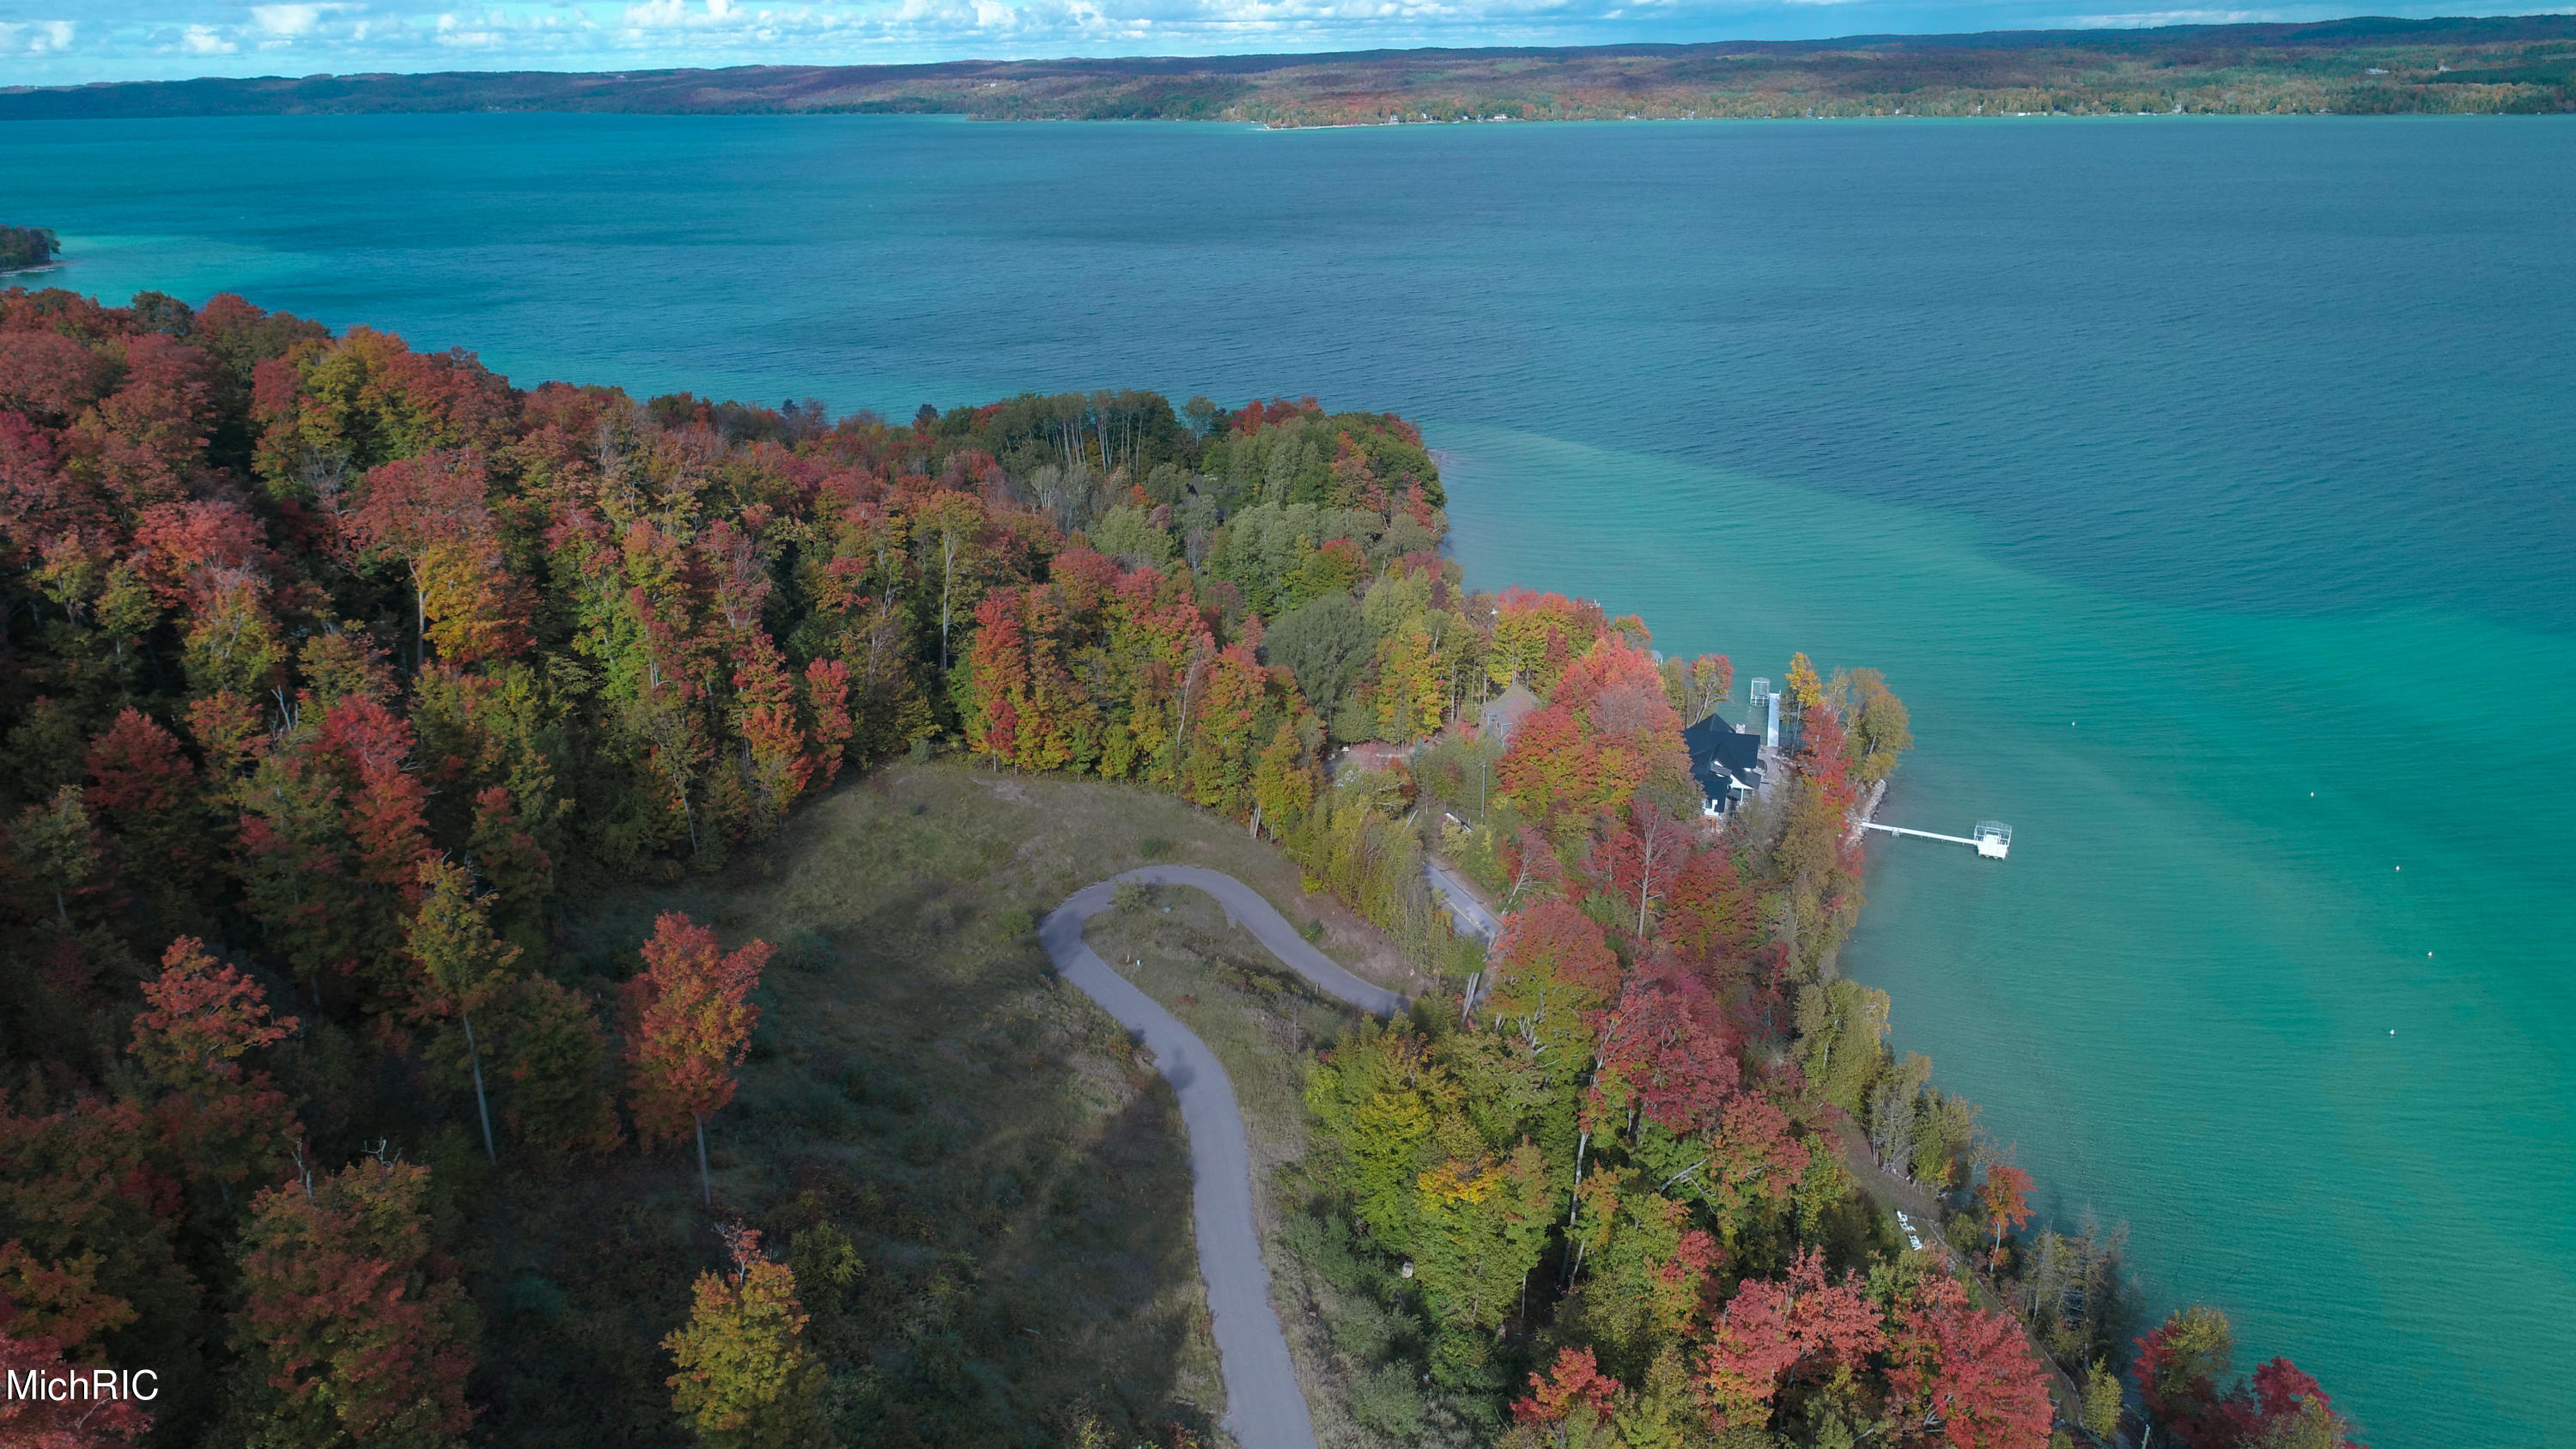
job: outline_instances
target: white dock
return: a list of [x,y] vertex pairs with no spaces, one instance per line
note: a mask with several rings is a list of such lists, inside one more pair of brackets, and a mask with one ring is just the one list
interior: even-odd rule
[[2000,860],[2008,857],[2012,833],[2010,825],[1995,821],[1978,822],[1971,836],[1964,837],[1885,825],[1870,821],[1863,821],[1860,828],[1900,836],[1910,836],[1944,842],[1971,845],[1981,857]]

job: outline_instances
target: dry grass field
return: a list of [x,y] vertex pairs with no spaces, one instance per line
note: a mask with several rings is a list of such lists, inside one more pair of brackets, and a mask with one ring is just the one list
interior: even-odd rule
[[[1326,897],[1304,895],[1293,862],[1227,822],[1143,789],[910,763],[846,782],[720,876],[609,892],[564,927],[577,982],[604,994],[635,969],[634,951],[663,909],[715,924],[728,945],[757,937],[779,948],[757,999],[764,1011],[737,1100],[708,1126],[719,1215],[745,1218],[798,1269],[815,1345],[831,1359],[844,1444],[1052,1446],[1095,1424],[1114,1445],[1167,1441],[1175,1424],[1212,1442],[1223,1400],[1192,1248],[1183,1137],[1170,1095],[1115,1024],[1050,976],[1033,920],[1078,887],[1154,859],[1208,866],[1251,883],[1361,975],[1414,992],[1424,987],[1380,935]],[[465,1172],[457,1143],[460,1191],[498,1195],[504,1227],[472,1266],[496,1312],[486,1334],[500,1392],[495,1415],[532,1443],[678,1443],[666,1401],[635,1403],[632,1387],[667,1375],[657,1338],[685,1315],[689,1277],[719,1258],[686,1148],[621,1152],[567,1177],[525,1180]],[[1263,1172],[1292,1183],[1303,1138],[1303,1056],[1347,1026],[1348,1011],[1315,998],[1198,892],[1176,888],[1094,922],[1093,939],[1207,1039],[1235,1077]],[[1342,1373],[1300,1271],[1278,1285],[1319,1383]],[[1366,1442],[1328,1387],[1317,1407],[1332,1442]]]

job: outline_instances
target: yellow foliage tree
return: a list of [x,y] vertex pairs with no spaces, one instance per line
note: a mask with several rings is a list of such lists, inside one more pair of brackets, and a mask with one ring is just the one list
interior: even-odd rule
[[1794,654],[1787,675],[1786,693],[1796,708],[1802,712],[1823,702],[1824,690],[1819,674],[1808,657],[1802,651]]
[[733,1273],[702,1273],[695,1286],[695,1305],[689,1322],[662,1340],[680,1370],[665,1381],[674,1391],[674,1407],[708,1449],[820,1449],[833,1441],[821,1404],[826,1378],[822,1365],[804,1350],[801,1339],[808,1317],[797,1300],[792,1270],[761,1255],[758,1233],[738,1224],[721,1229],[734,1262]]

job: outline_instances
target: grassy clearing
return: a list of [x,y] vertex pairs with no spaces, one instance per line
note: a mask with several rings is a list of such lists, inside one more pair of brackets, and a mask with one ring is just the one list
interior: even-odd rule
[[[829,1358],[845,1445],[1055,1445],[1088,1416],[1123,1444],[1161,1437],[1174,1422],[1208,1435],[1224,1404],[1192,1244],[1184,1137],[1170,1094],[1115,1024],[1049,973],[1032,922],[1078,887],[1151,860],[1211,866],[1261,888],[1293,921],[1320,923],[1324,949],[1364,976],[1417,991],[1422,985],[1375,931],[1327,899],[1303,896],[1294,863],[1235,827],[1165,796],[1120,785],[993,775],[935,762],[905,765],[846,783],[720,877],[607,893],[565,927],[573,977],[603,995],[629,974],[656,912],[676,909],[716,925],[728,945],[757,936],[779,946],[738,1100],[708,1125],[719,1217],[745,1217],[797,1266],[815,1343]],[[514,1443],[677,1445],[657,1339],[686,1316],[690,1279],[719,1258],[686,1145],[624,1152],[557,1177],[477,1174],[480,1152],[461,1139],[438,1150],[436,1166],[489,1231],[470,1268],[487,1315],[488,1429]],[[1338,1009],[1298,995],[1268,952],[1242,937],[1233,952],[1245,1006],[1216,1010],[1223,986],[1180,1008],[1234,1071],[1266,1171],[1294,1158],[1302,1141],[1302,1047],[1337,1030]],[[855,1248],[861,1270],[832,1287],[840,1243]]]

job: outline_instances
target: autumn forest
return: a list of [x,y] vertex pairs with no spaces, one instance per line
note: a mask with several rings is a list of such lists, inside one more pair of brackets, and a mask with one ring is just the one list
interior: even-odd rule
[[[1358,1307],[1341,1384],[1354,1444],[1682,1447],[2131,1444],[2336,1449],[2350,1431],[2316,1381],[2279,1358],[2238,1379],[2225,1315],[2199,1305],[2142,1321],[2115,1228],[2043,1216],[2040,1189],[1921,1058],[1889,1048],[1890,1000],[1837,969],[1865,884],[1854,820],[1913,743],[1905,707],[1875,670],[1783,662],[1790,749],[1756,796],[1709,817],[1681,735],[1730,698],[1734,663],[1658,652],[1648,622],[1545,591],[1472,591],[1450,557],[1439,466],[1404,418],[1282,398],[1231,408],[1144,392],[1032,395],[896,420],[551,382],[522,390],[477,362],[216,297],[199,308],[150,292],[121,307],[24,287],[0,293],[0,1369],[153,1368],[150,1401],[0,1397],[0,1440],[38,1445],[1161,1445],[1213,1443],[1208,1414],[1108,1395],[1071,1419],[1013,1397],[1008,1363],[1040,1329],[977,1311],[974,1269],[906,1245],[899,1187],[800,1165],[793,1192],[721,1173],[765,1145],[741,1072],[781,1013],[780,972],[826,970],[824,948],[667,905],[612,948],[583,914],[616,891],[676,900],[774,853],[805,814],[896,769],[1125,783],[1283,851],[1309,894],[1355,911],[1432,987],[1392,1023],[1348,1017],[1301,1062],[1311,1152],[1283,1181],[1275,1241]],[[597,1193],[651,1181],[674,1247],[585,1270],[604,1308],[568,1311],[548,1278],[494,1265],[568,1257]],[[1492,947],[1461,934],[1424,879],[1429,859],[1472,881],[1504,922]],[[823,1087],[825,1124],[914,1091],[852,1067]],[[1030,957],[1035,899],[986,923],[1000,951]],[[1479,720],[1509,690],[1528,705],[1502,740]]]

